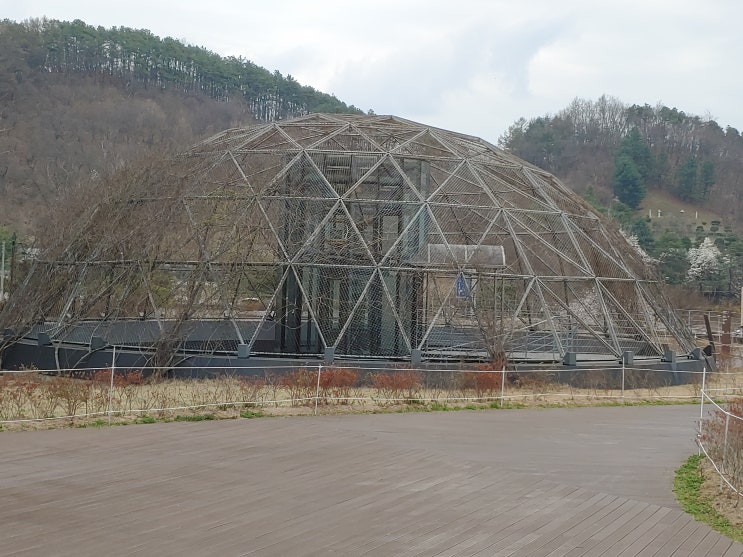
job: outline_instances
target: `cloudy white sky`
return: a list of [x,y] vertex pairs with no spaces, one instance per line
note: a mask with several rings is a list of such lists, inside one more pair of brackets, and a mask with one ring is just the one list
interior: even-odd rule
[[665,104],[742,130],[743,73],[740,60],[743,53],[743,3],[738,0],[339,0],[141,1],[107,2],[83,0],[0,0],[0,17],[18,21],[34,17],[68,20],[80,19],[94,26],[144,28],[161,37],[169,36],[223,55],[241,56],[269,70],[278,71],[365,110],[400,116],[495,141],[515,120],[557,113],[576,97],[595,100],[604,93],[628,104]]

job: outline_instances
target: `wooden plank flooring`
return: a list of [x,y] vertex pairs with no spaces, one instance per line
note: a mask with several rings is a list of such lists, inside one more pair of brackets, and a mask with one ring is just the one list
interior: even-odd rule
[[674,470],[694,451],[695,406],[600,408],[332,416],[163,424],[0,434],[0,555],[86,555],[425,556],[743,556],[743,548],[682,513],[671,491]]

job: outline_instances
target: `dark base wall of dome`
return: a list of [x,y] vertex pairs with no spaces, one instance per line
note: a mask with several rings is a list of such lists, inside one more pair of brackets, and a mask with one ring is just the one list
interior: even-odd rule
[[[329,362],[323,357],[294,358],[272,357],[255,357],[241,358],[234,355],[215,355],[182,352],[177,354],[171,365],[157,369],[159,374],[167,377],[206,378],[224,374],[243,375],[276,375],[302,367],[339,366],[371,371],[397,370],[411,368],[433,374],[470,370],[478,366],[475,362],[437,361],[422,361],[418,363],[379,359],[371,360],[345,358]],[[2,354],[0,369],[10,370],[31,369],[58,371],[63,374],[82,375],[104,369],[110,369],[114,360],[116,369],[143,371],[145,375],[153,373],[153,354],[146,351],[116,348],[105,346],[92,350],[88,347],[40,345],[34,340],[21,340],[7,347]],[[622,380],[622,363],[615,359],[590,359],[567,363],[508,362],[506,366],[509,375],[538,370],[549,371],[557,382],[577,386],[589,386],[593,388],[618,388]],[[645,369],[655,377],[658,384],[666,386],[693,383],[699,378],[693,374],[704,371],[714,371],[714,363],[697,350],[695,354],[676,356],[671,362],[658,358],[635,359],[627,368],[635,375],[624,377],[627,382],[634,380],[647,386],[643,373]],[[597,370],[600,379],[586,377],[586,370]]]

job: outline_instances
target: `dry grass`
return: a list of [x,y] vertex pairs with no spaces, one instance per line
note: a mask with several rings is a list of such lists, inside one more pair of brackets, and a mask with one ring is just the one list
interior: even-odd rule
[[[545,372],[510,374],[505,378],[498,372],[480,374],[455,372],[431,382],[420,372],[401,371],[390,374],[373,374],[362,379],[354,369],[331,369],[323,372],[318,390],[317,370],[299,369],[289,374],[257,377],[225,376],[208,380],[180,379],[147,382],[139,373],[117,374],[111,389],[110,370],[101,371],[90,379],[49,377],[39,373],[7,374],[0,376],[0,424],[4,430],[32,429],[77,426],[100,422],[131,423],[145,416],[162,420],[184,415],[209,415],[221,418],[235,418],[246,409],[258,409],[265,415],[299,415],[313,413],[362,413],[387,411],[527,406],[574,406],[697,402],[699,398],[700,380],[681,385],[668,384],[667,374],[627,370],[624,391],[616,383],[616,371],[613,379],[600,370],[588,371],[578,381],[558,382],[556,374]],[[722,398],[743,395],[743,370],[710,374],[707,387]]]
[[742,497],[728,490],[708,460],[704,459],[700,463],[700,469],[703,479],[699,494],[702,499],[707,501],[721,516],[727,519],[731,526],[739,530],[743,530],[743,504]]

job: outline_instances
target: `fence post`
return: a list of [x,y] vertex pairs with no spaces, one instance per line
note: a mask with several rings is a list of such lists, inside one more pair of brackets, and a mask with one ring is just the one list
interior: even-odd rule
[[317,383],[316,388],[315,402],[314,409],[314,415],[317,415],[317,411],[319,395],[320,385],[320,380],[322,368],[322,364],[319,364],[318,367]]
[[506,374],[506,370],[505,366],[503,366],[501,372],[501,388],[500,407],[503,408],[504,402],[505,382]]
[[115,366],[116,350],[114,345],[112,351],[112,356],[111,373],[109,393],[108,410],[108,425],[111,426],[112,402],[113,390],[114,382]]
[[622,363],[622,370],[621,391],[621,396],[623,404],[624,406],[625,402],[625,362],[623,358]]
[[[700,391],[701,396],[700,403],[700,416],[698,437],[700,443],[703,432],[704,403],[706,380],[706,366],[703,366],[702,384]],[[700,448],[697,454],[701,454],[701,446]]]
[[723,485],[723,479],[722,474],[726,473],[726,461],[728,438],[729,424],[730,414],[726,411],[725,432],[724,439],[723,454],[721,470],[721,474],[720,489],[722,489]]

